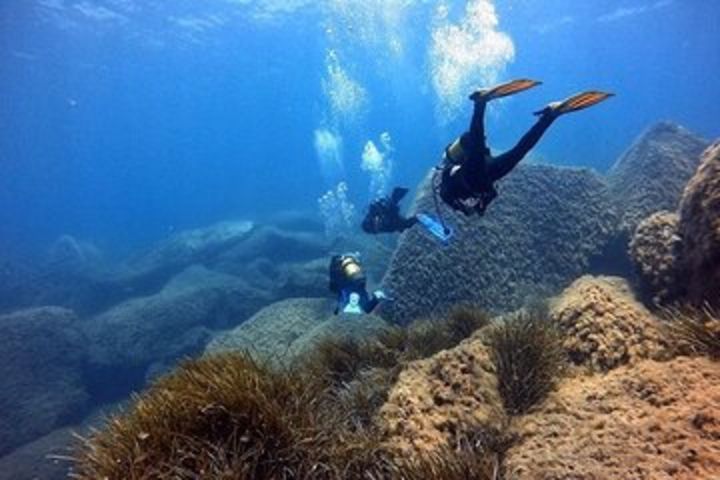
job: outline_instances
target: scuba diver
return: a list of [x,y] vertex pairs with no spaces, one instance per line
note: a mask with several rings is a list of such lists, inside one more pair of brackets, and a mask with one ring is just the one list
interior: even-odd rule
[[370,313],[376,308],[380,301],[388,298],[383,291],[377,290],[369,295],[366,288],[366,278],[359,262],[359,253],[354,254],[334,255],[331,259],[329,267],[329,289],[338,296],[337,306],[334,312],[337,316],[338,312],[354,314]]
[[452,230],[443,223],[426,214],[422,213],[408,217],[401,216],[399,209],[399,203],[405,196],[409,190],[403,187],[395,187],[391,195],[375,200],[369,205],[367,213],[361,225],[364,232],[371,234],[402,232],[419,223],[431,234],[444,244],[448,242],[452,235]]
[[399,208],[399,203],[409,191],[407,188],[399,187],[395,187],[390,196],[381,198],[372,202],[368,208],[368,211],[361,224],[363,231],[371,234],[401,232],[415,225],[419,221],[415,215],[407,218],[400,215]]
[[608,98],[614,94],[596,91],[589,91],[580,93],[558,102],[552,102],[542,109],[533,113],[540,118],[511,150],[493,157],[486,143],[484,124],[484,115],[487,102],[499,98],[518,93],[541,84],[541,82],[527,79],[518,79],[486,89],[475,90],[469,97],[474,103],[474,110],[469,131],[464,133],[445,149],[443,161],[436,169],[433,179],[433,192],[452,208],[470,216],[474,213],[482,216],[489,204],[498,194],[493,184],[509,173],[527,154],[536,144],[550,125],[561,115],[590,107]]

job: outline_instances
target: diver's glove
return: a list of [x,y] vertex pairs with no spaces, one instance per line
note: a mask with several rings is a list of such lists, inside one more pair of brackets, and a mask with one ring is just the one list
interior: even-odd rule
[[378,290],[373,291],[373,295],[374,295],[376,299],[388,302],[393,302],[394,300],[395,299],[389,296],[382,290]]

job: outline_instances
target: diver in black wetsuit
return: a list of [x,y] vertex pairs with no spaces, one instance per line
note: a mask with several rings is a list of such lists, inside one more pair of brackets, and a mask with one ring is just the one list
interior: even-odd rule
[[538,120],[513,148],[502,154],[493,157],[486,143],[484,127],[484,118],[485,108],[488,101],[517,93],[539,85],[537,81],[522,79],[513,81],[488,89],[478,90],[469,96],[474,102],[474,111],[469,131],[463,134],[446,148],[442,164],[437,169],[440,178],[436,175],[433,180],[433,187],[445,203],[469,216],[475,213],[482,215],[489,204],[497,195],[494,183],[509,173],[527,154],[535,145],[554,120],[562,114],[586,108],[598,103],[613,95],[607,93],[592,91],[585,92],[572,96],[561,102],[553,102],[534,114],[539,116]]
[[399,207],[399,203],[405,196],[408,192],[408,188],[396,187],[390,196],[381,198],[374,201],[369,205],[367,214],[363,220],[361,226],[364,232],[371,234],[401,232],[415,225],[418,221],[417,216],[405,217],[400,214]]
[[360,314],[364,313],[369,314],[377,307],[381,300],[389,299],[382,290],[376,290],[369,294],[366,287],[367,280],[359,260],[359,254],[334,255],[331,259],[329,267],[329,290],[337,295],[337,305],[334,313]]

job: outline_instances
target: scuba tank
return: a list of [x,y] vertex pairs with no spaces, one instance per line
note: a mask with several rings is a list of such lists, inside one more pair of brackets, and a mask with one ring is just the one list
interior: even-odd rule
[[356,254],[345,254],[341,255],[335,255],[331,257],[329,268],[329,287],[330,291],[336,294],[351,287],[364,288],[366,283],[366,278]]

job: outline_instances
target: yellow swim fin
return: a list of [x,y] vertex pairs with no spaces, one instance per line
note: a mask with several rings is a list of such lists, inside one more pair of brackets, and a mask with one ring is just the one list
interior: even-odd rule
[[476,90],[468,97],[474,101],[484,100],[486,101],[511,95],[527,90],[543,83],[542,82],[529,79],[517,79],[506,83],[500,84],[490,88]]
[[615,95],[614,94],[600,91],[587,91],[573,95],[562,101],[549,103],[545,108],[533,113],[536,115],[541,115],[545,113],[551,112],[559,115],[584,109],[597,104]]

